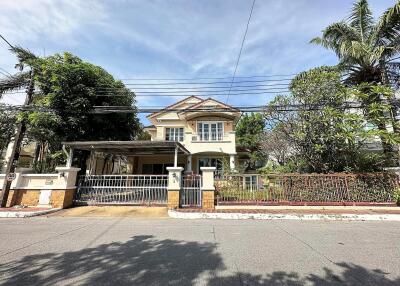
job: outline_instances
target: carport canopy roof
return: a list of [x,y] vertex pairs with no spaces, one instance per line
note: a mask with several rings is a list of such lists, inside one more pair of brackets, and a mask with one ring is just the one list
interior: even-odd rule
[[172,141],[75,141],[73,142],[64,142],[62,143],[64,146],[72,148],[76,150],[83,150],[124,155],[147,155],[170,154],[174,154],[176,149],[179,154],[191,154],[181,143]]

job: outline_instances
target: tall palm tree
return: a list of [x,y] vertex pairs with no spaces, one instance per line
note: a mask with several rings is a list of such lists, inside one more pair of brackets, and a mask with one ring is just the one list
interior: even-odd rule
[[[380,17],[377,21],[374,20],[367,0],[359,0],[355,2],[348,18],[339,22],[331,24],[323,30],[322,36],[312,39],[311,43],[320,45],[335,52],[339,59],[338,67],[346,73],[345,83],[352,85],[358,85],[364,83],[390,85],[393,87],[400,87],[400,62],[396,61],[400,58],[400,0],[394,6],[387,9]],[[396,119],[397,109],[396,103],[393,103],[391,109],[390,120],[395,132],[400,133],[400,126]],[[364,111],[367,115],[370,112],[366,106],[372,102],[382,103],[380,96],[369,91],[367,86],[364,91],[371,94],[365,103],[363,103],[365,107]],[[381,136],[382,144],[385,153],[391,153],[393,150],[393,146],[389,145]],[[378,127],[381,131],[386,130],[386,125],[383,121]]]
[[[24,87],[28,89],[28,94],[27,99],[24,103],[29,104],[32,99],[33,88],[34,84],[33,77],[35,62],[37,58],[34,54],[27,50],[17,46],[15,47],[11,47],[10,51],[17,56],[18,62],[15,67],[20,71],[14,75],[7,76],[4,78],[0,79],[0,100],[5,93],[20,89]],[[14,145],[15,155],[14,153],[12,160],[8,161],[5,169],[6,173],[13,172],[15,168],[15,164],[12,164],[15,159],[18,158],[19,149],[26,130],[26,124],[25,120],[21,120],[23,121],[18,125],[16,135],[16,139]],[[1,187],[0,200],[1,206],[4,206],[7,200],[8,192],[10,187],[10,183],[5,181]],[[29,67],[29,70],[25,70],[25,67]]]
[[[18,62],[15,66],[18,70],[17,74],[3,77],[5,78],[0,78],[0,100],[5,93],[10,92],[24,88],[28,88],[32,74],[33,67],[34,67],[37,56],[28,50],[18,46],[14,46],[9,50],[18,58]],[[30,69],[25,69],[28,67]]]
[[339,59],[339,67],[348,72],[347,83],[352,84],[359,84],[365,82],[371,83],[394,84],[398,85],[400,76],[399,74],[400,62],[396,62],[400,53],[400,0],[392,7],[387,9],[381,16],[378,21],[374,21],[367,0],[360,0],[354,4],[349,17],[345,20],[332,24],[323,30],[322,37],[318,37],[311,40],[311,42],[322,46],[335,52]]

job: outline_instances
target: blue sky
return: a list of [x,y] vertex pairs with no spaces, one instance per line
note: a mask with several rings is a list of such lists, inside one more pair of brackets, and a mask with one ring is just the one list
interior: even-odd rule
[[[72,0],[67,1],[47,0],[2,0],[0,12],[0,32],[13,44],[17,44],[29,49],[40,55],[48,55],[58,52],[69,51],[87,61],[103,67],[118,79],[139,78],[181,78],[204,77],[227,77],[232,76],[251,5],[253,0],[144,0],[138,1],[116,0],[112,1]],[[336,58],[332,53],[321,48],[308,43],[311,38],[318,36],[324,27],[347,16],[354,0],[257,0],[236,76],[272,75],[293,74],[316,66],[336,64]],[[231,96],[229,102],[233,105],[258,105],[267,103],[274,95],[251,95]],[[9,52],[5,43],[0,41],[0,68],[12,72],[16,60]],[[161,106],[178,100],[180,98],[138,97],[138,106]],[[397,1],[394,0],[370,0],[370,4],[376,17]],[[22,101],[22,96],[8,95],[2,101],[14,104]],[[145,117],[140,115],[142,122],[147,124]],[[225,97],[215,97],[224,101]]]

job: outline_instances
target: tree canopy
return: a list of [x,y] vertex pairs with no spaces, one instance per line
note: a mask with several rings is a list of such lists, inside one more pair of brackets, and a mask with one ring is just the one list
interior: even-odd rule
[[[0,80],[0,95],[8,91],[27,87],[32,78],[35,89],[31,104],[34,108],[19,115],[27,127],[25,136],[39,143],[42,155],[46,152],[50,154],[59,152],[62,141],[95,140],[132,140],[141,132],[135,109],[135,94],[124,86],[122,82],[114,79],[112,75],[100,67],[84,61],[70,53],[58,54],[43,58],[38,57],[26,50],[18,47],[11,50],[17,57],[19,62],[16,66],[20,71],[14,75],[6,77]],[[95,106],[126,106],[131,107],[132,113],[115,113],[97,114],[93,111]]]
[[[343,85],[340,74],[335,68],[321,67],[300,74],[293,79],[290,86],[291,95],[277,97],[271,102],[265,115],[267,122],[267,126],[271,129],[277,128],[284,133],[292,144],[299,161],[303,163],[302,171],[313,172],[326,172],[352,170],[373,170],[379,168],[381,163],[374,154],[363,152],[364,142],[376,135],[375,129],[369,130],[365,127],[370,123],[364,117],[362,113],[349,109],[346,104],[357,95],[354,90]],[[283,112],[273,106],[275,105],[296,106],[292,112]]]
[[311,42],[322,46],[335,52],[339,59],[339,67],[348,72],[347,83],[355,84],[359,84],[364,82],[388,84],[390,82],[394,84],[398,84],[400,63],[396,60],[400,53],[400,1],[397,1],[395,5],[389,8],[380,16],[379,20],[375,22],[367,0],[359,0],[355,2],[348,18],[339,22],[334,23],[325,28],[321,37],[313,38]]
[[[395,87],[399,87],[400,83],[400,64],[399,60],[400,50],[400,1],[397,1],[395,5],[387,9],[380,17],[378,21],[375,22],[367,0],[359,0],[355,2],[348,18],[339,22],[334,23],[325,28],[321,37],[313,38],[311,42],[322,46],[335,52],[339,59],[338,67],[345,72],[345,82],[350,85],[370,84],[375,85],[380,84]],[[396,117],[398,113],[398,105],[392,103],[390,109],[391,125],[396,133],[400,133],[400,124]],[[361,99],[364,101],[369,101],[373,100],[378,104],[382,104],[382,100],[372,91],[364,87],[363,92],[367,95]],[[384,149],[387,154],[393,151],[393,146],[384,143]],[[382,132],[385,132],[386,126],[378,126]]]
[[262,151],[260,142],[261,140],[265,125],[264,119],[261,113],[253,113],[249,114],[243,114],[236,127],[236,141],[237,145],[245,148],[250,151],[250,160],[248,168],[254,168],[257,161],[262,160],[264,157],[261,151]]

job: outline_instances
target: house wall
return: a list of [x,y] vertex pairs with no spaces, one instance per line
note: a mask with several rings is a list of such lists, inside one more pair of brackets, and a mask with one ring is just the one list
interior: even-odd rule
[[[229,120],[223,117],[203,117],[188,121],[171,116],[164,115],[157,119],[162,122],[155,123],[156,131],[150,133],[152,136],[152,140],[157,141],[165,141],[165,129],[171,127],[184,127],[184,139],[182,143],[189,152],[193,154],[208,152],[215,152],[229,154],[236,154],[235,131],[235,124],[233,120]],[[224,135],[223,140],[219,141],[200,141],[196,140],[197,130],[197,122],[204,122],[208,121],[212,122],[216,121],[219,122],[223,121]],[[168,121],[164,119],[168,117]]]

